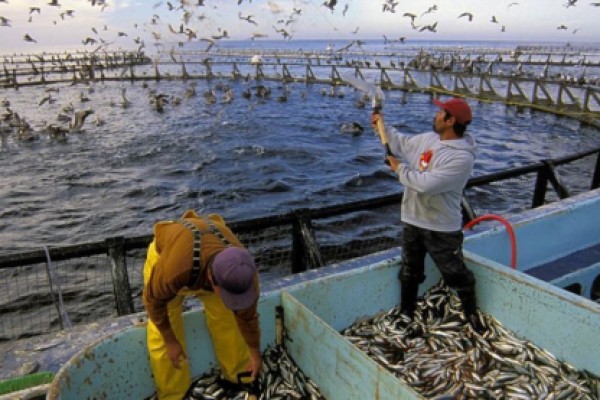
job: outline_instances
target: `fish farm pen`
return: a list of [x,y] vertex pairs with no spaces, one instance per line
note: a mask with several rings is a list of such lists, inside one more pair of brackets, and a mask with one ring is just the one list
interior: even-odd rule
[[50,53],[39,55],[6,55],[0,61],[0,88],[17,88],[21,86],[63,84],[88,84],[107,81],[143,81],[216,79],[266,81],[328,85],[333,87],[348,85],[343,76],[353,76],[370,81],[387,90],[460,96],[485,101],[501,102],[508,105],[531,108],[572,118],[600,128],[600,47],[529,47],[521,46],[514,49],[451,48],[447,47],[428,49],[408,47],[392,52],[369,52],[345,50],[331,51],[292,51],[228,49],[210,51],[169,51],[150,56],[141,51],[128,51],[61,53]]
[[[132,314],[144,310],[141,300],[142,274],[146,248],[152,239],[151,234],[137,237],[110,237],[103,241],[60,247],[50,247],[22,253],[0,255],[0,280],[4,295],[12,306],[3,308],[0,329],[0,343],[57,331],[78,324],[89,323],[103,317]],[[260,271],[279,270],[280,277],[393,248],[400,246],[401,227],[398,219],[402,193],[391,195],[316,209],[304,208],[282,214],[248,220],[230,221],[229,225],[255,257]],[[466,187],[463,205],[464,223],[484,214],[510,215],[600,187],[600,147],[587,151],[556,159],[547,159],[530,165],[470,179]],[[592,300],[600,300],[600,286],[592,291]],[[83,289],[92,294],[83,300],[76,297]],[[93,313],[79,312],[81,305],[94,309]],[[582,182],[581,176],[590,176],[589,182]],[[268,272],[263,275],[263,279],[268,279]],[[27,311],[35,312],[34,318]]]

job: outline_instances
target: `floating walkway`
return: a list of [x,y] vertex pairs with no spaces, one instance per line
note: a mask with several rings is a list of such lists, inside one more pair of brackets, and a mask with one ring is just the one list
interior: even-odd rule
[[385,90],[458,96],[484,101],[499,102],[518,107],[526,107],[573,118],[600,128],[600,49],[588,48],[566,48],[561,54],[554,48],[481,49],[448,48],[433,49],[409,48],[396,52],[371,53],[352,51],[324,51],[222,50],[208,53],[199,51],[159,53],[152,58],[139,51],[126,51],[95,53],[51,53],[39,55],[20,55],[4,56],[0,73],[0,88],[16,88],[34,85],[71,84],[113,81],[141,81],[217,79],[330,85],[334,86],[347,85],[344,76],[354,76],[376,84]]

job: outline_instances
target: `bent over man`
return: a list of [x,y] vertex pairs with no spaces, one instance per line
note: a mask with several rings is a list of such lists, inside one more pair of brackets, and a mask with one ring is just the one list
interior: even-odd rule
[[[403,163],[393,156],[387,156],[390,167],[397,175],[404,188],[401,210],[401,219],[403,223],[402,248],[402,265],[399,275],[401,283],[401,312],[412,319],[414,315],[419,285],[425,280],[424,263],[427,252],[431,256],[447,285],[454,289],[461,300],[467,319],[476,331],[483,330],[476,313],[475,279],[464,263],[462,249],[463,241],[461,204],[464,189],[473,169],[477,148],[474,138],[465,131],[472,118],[471,108],[463,99],[454,98],[444,102],[434,100],[434,104],[440,107],[433,120],[433,131],[411,136],[401,134],[393,128],[385,128],[391,152],[401,158]],[[374,127],[382,116],[375,112],[370,119]]]
[[203,302],[206,320],[223,378],[237,384],[239,373],[250,371],[253,379],[257,377],[262,365],[260,349],[260,329],[257,308],[259,293],[259,277],[253,258],[227,226],[219,215],[198,216],[194,211],[187,211],[180,220],[158,222],[154,227],[154,239],[149,247],[144,268],[143,300],[149,319],[147,330],[147,338],[150,361],[160,400],[181,400],[192,383],[187,358],[182,314],[185,295],[195,296]]

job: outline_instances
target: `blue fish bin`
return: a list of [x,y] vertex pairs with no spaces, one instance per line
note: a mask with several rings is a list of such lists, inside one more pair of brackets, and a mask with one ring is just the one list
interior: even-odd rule
[[[326,399],[422,399],[421,395],[353,344],[340,333],[347,327],[398,306],[400,287],[397,276],[400,265],[401,249],[395,249],[295,275],[264,285],[259,305],[263,350],[276,342],[276,308],[283,309],[285,331],[285,348],[300,370],[316,384]],[[581,244],[577,239],[599,238],[599,224],[586,223],[600,213],[587,214],[600,204],[597,191],[595,197],[587,195],[562,202],[562,209],[557,205],[540,208],[513,223],[519,246],[519,269],[512,269],[506,265],[508,242],[505,229],[480,229],[468,238],[465,251],[465,261],[477,279],[476,289],[480,311],[493,317],[518,337],[531,342],[579,370],[585,370],[597,377],[600,373],[600,305],[529,274],[529,269],[541,266],[572,253],[571,248],[586,249],[594,245],[590,239]],[[153,395],[155,388],[146,348],[145,327],[131,327],[91,345],[74,356],[56,375],[47,398],[57,400],[96,398],[111,399],[143,399]],[[185,312],[185,321],[189,360],[193,377],[199,377],[217,365],[202,310]],[[438,270],[429,259],[426,264],[427,279],[419,288],[422,294],[440,281]],[[561,242],[558,229],[568,229],[564,225],[582,228],[581,234],[572,232]]]

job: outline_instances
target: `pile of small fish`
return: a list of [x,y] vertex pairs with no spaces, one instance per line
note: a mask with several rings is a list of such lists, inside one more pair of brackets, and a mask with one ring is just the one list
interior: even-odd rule
[[[325,399],[314,382],[305,376],[282,346],[268,346],[263,355],[263,369],[259,380],[260,392],[257,396],[258,400],[275,399],[323,400]],[[208,400],[225,399],[242,400],[248,398],[248,387],[238,386],[223,381],[218,370],[212,370],[195,381],[189,391],[186,400]]]
[[520,339],[489,315],[478,314],[486,331],[481,335],[475,333],[465,319],[459,298],[441,282],[429,290],[418,304],[414,319],[411,321],[401,314],[398,307],[369,320],[357,323],[345,329],[342,334],[350,341],[424,397],[441,399],[445,398],[476,399],[599,399],[600,379],[586,371],[579,371],[569,364],[560,361],[547,351],[526,340]]

